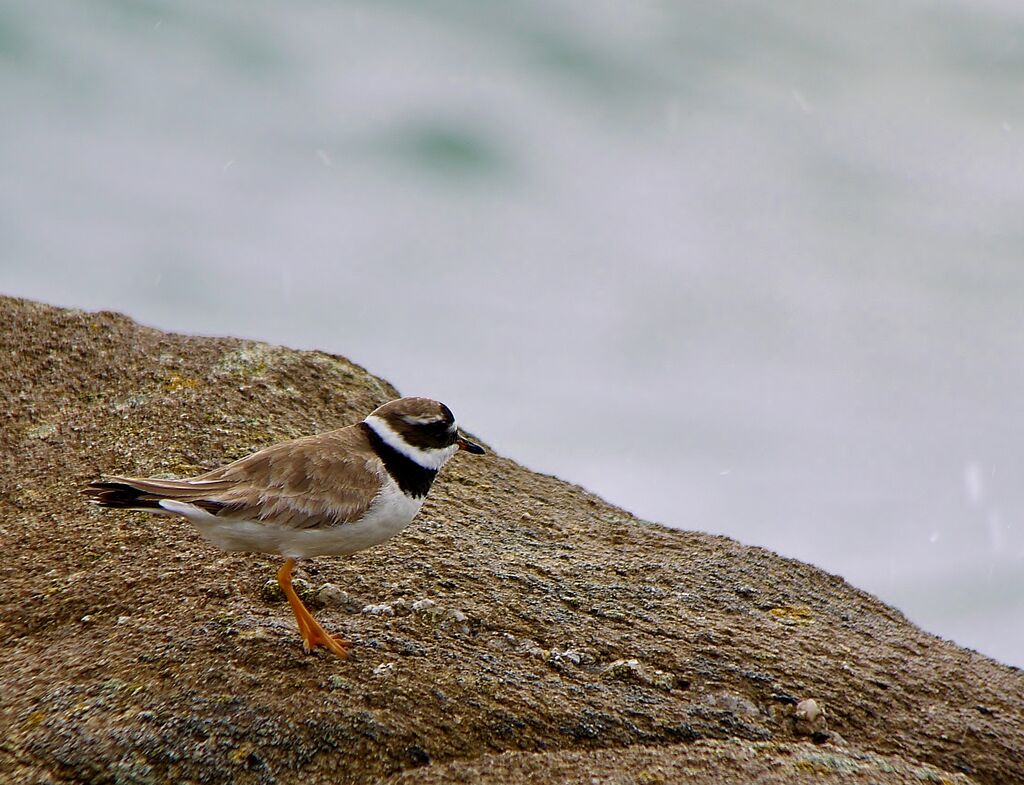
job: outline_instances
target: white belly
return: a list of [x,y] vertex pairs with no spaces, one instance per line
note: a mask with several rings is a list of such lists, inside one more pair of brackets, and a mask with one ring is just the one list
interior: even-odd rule
[[160,503],[165,509],[188,518],[206,539],[224,550],[281,554],[293,558],[305,558],[314,556],[351,554],[380,543],[396,535],[409,525],[422,505],[423,499],[409,499],[389,477],[381,492],[364,516],[357,522],[325,527],[300,529],[276,525],[267,521],[227,520],[220,518],[190,504],[165,500]]

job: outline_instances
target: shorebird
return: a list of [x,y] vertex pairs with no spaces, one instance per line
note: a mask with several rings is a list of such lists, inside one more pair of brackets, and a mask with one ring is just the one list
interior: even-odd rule
[[273,445],[232,463],[191,478],[171,480],[153,478],[109,477],[91,483],[82,491],[99,507],[132,510],[183,517],[193,524],[203,537],[224,550],[276,554],[286,557],[276,576],[295,616],[307,653],[321,646],[344,658],[351,643],[323,630],[293,589],[291,574],[297,560],[316,556],[351,554],[387,540],[406,528],[420,509],[437,473],[459,450],[483,455],[484,449],[461,435],[450,408],[429,398],[405,397],[385,404],[354,425]]

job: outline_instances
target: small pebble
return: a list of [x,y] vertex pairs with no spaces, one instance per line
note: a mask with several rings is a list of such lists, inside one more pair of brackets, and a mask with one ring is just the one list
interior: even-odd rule
[[810,736],[815,740],[828,738],[827,719],[823,708],[813,697],[799,701],[794,710],[794,730],[797,735]]
[[486,644],[488,648],[498,651],[506,651],[512,648],[515,641],[515,637],[507,633],[502,633],[504,634],[489,639]]
[[655,670],[652,675],[652,686],[665,691],[672,691],[677,685],[677,680],[675,675],[659,670]]
[[736,715],[743,715],[754,716],[761,713],[757,706],[745,697],[731,692],[722,691],[720,692],[709,694],[704,697],[703,702],[714,707],[728,711]]
[[799,702],[796,708],[795,713],[797,718],[812,723],[820,716],[821,710],[817,703],[814,699],[806,699]]
[[336,607],[347,606],[351,603],[352,599],[351,595],[341,589],[337,586],[331,583],[324,583],[320,588],[317,594],[317,598],[322,605],[330,607],[332,606]]
[[518,648],[518,653],[524,654],[529,657],[539,659],[546,659],[547,653],[536,642],[530,639],[522,639]]
[[609,664],[605,670],[605,674],[610,678],[626,681],[634,681],[647,684],[651,684],[651,678],[644,668],[637,659],[633,658],[627,659],[619,659]]
[[393,612],[397,615],[406,615],[411,611],[408,602],[403,598],[399,598],[390,602]]
[[578,651],[570,648],[560,651],[557,649],[552,649],[547,656],[547,663],[557,670],[562,670],[569,666],[579,667],[583,660],[583,655]]

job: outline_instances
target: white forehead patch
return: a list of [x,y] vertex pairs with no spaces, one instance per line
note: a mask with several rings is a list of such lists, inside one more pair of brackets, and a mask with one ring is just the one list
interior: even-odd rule
[[445,419],[439,415],[404,415],[400,418],[407,423],[413,425],[426,425],[440,423]]

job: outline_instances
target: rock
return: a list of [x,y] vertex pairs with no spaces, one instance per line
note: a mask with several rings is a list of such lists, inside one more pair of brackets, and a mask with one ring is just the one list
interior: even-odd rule
[[571,668],[578,668],[584,663],[585,655],[581,652],[571,648],[567,648],[563,650],[553,649],[548,652],[547,659],[548,664],[557,670],[565,670]]
[[723,691],[709,694],[703,698],[703,702],[708,705],[727,711],[733,714],[740,715],[754,716],[760,713],[760,711],[755,704],[743,696],[733,693]]
[[412,768],[384,781],[389,785],[506,785],[510,783],[558,783],[562,785],[675,785],[682,783],[789,785],[796,783],[831,785],[858,783],[865,785],[905,785],[916,784],[970,785],[975,781],[962,773],[950,773],[934,767],[889,756],[804,743],[752,742],[733,738],[654,747],[639,745],[624,749],[580,750],[486,754],[474,760],[444,763],[421,768]]
[[395,615],[400,616],[408,615],[411,611],[410,605],[405,598],[398,598],[388,603],[390,604]]
[[655,669],[651,675],[651,684],[658,689],[669,691],[678,687],[678,678],[673,674]]
[[391,616],[395,615],[395,611],[391,604],[382,603],[384,604],[367,604],[361,609],[361,613],[364,614],[382,616]]
[[267,602],[278,602],[285,601],[284,593],[281,589],[276,579],[268,579],[261,584],[260,595],[263,600]]
[[768,615],[781,624],[792,626],[812,624],[814,620],[813,612],[808,607],[794,606],[787,606],[785,607],[774,607],[768,610]]
[[442,626],[451,628],[465,635],[470,634],[470,628],[468,616],[463,611],[456,609],[448,609],[443,615],[440,620]]
[[[260,585],[260,596],[266,603],[281,603],[286,602],[286,598],[276,578],[269,578]],[[310,582],[303,578],[295,577],[292,581],[293,588],[303,602],[312,607],[320,606],[319,599]],[[218,596],[218,591],[209,592],[211,596]]]
[[804,699],[798,703],[795,709],[795,714],[798,721],[814,724],[819,718],[823,718],[823,713],[818,704],[814,699]]
[[534,641],[530,639],[523,639],[518,642],[516,649],[517,653],[533,659],[547,660],[548,652],[541,647]]
[[30,438],[44,440],[57,433],[57,426],[52,423],[43,423],[28,430],[27,434]]
[[436,601],[424,598],[413,602],[410,606],[413,612],[439,626],[452,628],[467,635],[470,631],[468,617],[463,611],[439,605]]
[[881,783],[934,782],[1023,785],[1024,772],[1024,677],[1020,672],[921,631],[896,610],[815,567],[721,537],[648,525],[571,484],[530,472],[501,456],[458,457],[440,474],[422,515],[400,536],[364,553],[304,562],[305,590],[323,627],[354,642],[349,659],[303,653],[289,606],[276,591],[277,557],[220,553],[185,522],[94,509],[79,501],[78,488],[101,473],[183,475],[234,459],[275,441],[353,423],[398,392],[344,358],[234,340],[176,336],[144,328],[117,314],[72,312],[0,297],[0,534],[5,544],[0,593],[0,783],[260,783],[302,781],[305,785],[432,782],[633,783]]
[[444,615],[446,620],[456,624],[464,624],[468,618],[465,613],[457,609],[448,609]]
[[515,638],[507,633],[502,633],[501,635],[494,637],[488,639],[486,644],[488,648],[503,652],[512,649],[515,643]]
[[316,594],[319,604],[328,608],[342,608],[350,612],[358,612],[366,605],[347,592],[341,589],[334,584],[328,582],[321,585]]
[[623,681],[628,681],[650,685],[653,680],[652,676],[644,666],[635,658],[621,659],[612,662],[605,669],[605,673],[608,678]]
[[824,711],[817,701],[811,697],[800,701],[794,709],[794,732],[799,735],[823,739],[827,738],[828,727]]
[[625,682],[634,682],[652,687],[669,692],[677,687],[677,680],[674,674],[655,668],[649,668],[636,659],[620,659],[610,663],[605,667],[604,671],[607,678]]
[[248,641],[271,641],[275,640],[275,635],[269,630],[262,627],[253,627],[255,628],[242,630],[238,633],[240,639]]
[[347,689],[349,686],[348,682],[342,677],[336,674],[331,674],[327,679],[327,684],[328,688],[333,690],[342,689]]

